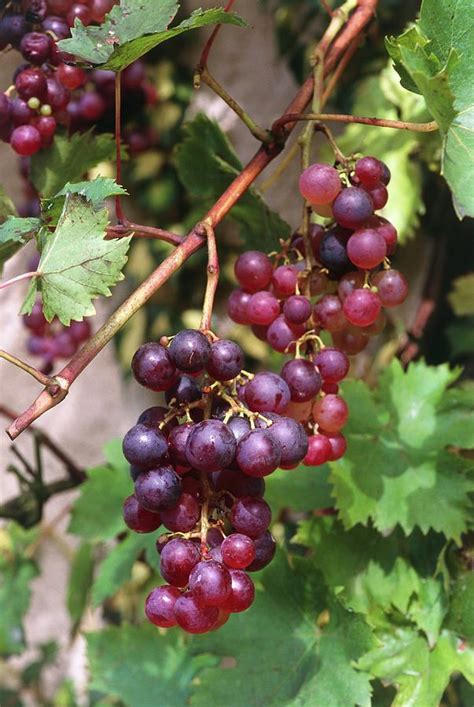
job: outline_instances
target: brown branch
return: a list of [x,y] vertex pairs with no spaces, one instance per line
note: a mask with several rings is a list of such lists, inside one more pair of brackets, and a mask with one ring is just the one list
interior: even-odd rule
[[403,121],[340,114],[320,113],[309,113],[301,114],[289,113],[282,116],[275,121],[272,127],[272,131],[276,134],[280,133],[287,123],[292,124],[297,121],[336,122],[349,124],[353,123],[362,124],[370,126],[397,129],[420,132],[431,132],[439,129],[438,124],[434,121],[422,123],[418,123]]
[[25,362],[21,359],[11,354],[4,350],[0,349],[0,358],[5,360],[26,372],[34,378],[40,383],[45,386],[54,386],[55,382],[53,378],[44,374],[33,366]]
[[200,329],[205,332],[211,330],[212,326],[212,315],[215,297],[219,279],[219,270],[220,270],[214,229],[204,221],[202,225],[207,237],[208,258],[207,271],[207,281],[202,311],[202,315]]
[[[157,268],[113,314],[110,318],[58,374],[54,379],[62,384],[61,399],[66,395],[69,387],[84,369],[128,320],[181,266],[190,256],[205,245],[206,241],[194,228],[186,238]],[[214,229],[265,168],[282,150],[288,136],[296,123],[288,123],[275,143],[262,146],[246,166],[219,198],[204,219]],[[331,71],[348,46],[363,30],[373,16],[378,0],[358,0],[357,8],[348,21],[347,25],[337,37],[328,52],[325,62],[325,73]],[[36,419],[59,402],[58,395],[55,399],[45,388],[31,406],[11,424],[7,432],[13,440]],[[285,116],[289,113],[298,114],[303,112],[312,98],[314,78],[310,77],[303,85],[285,111]]]
[[[207,65],[209,55],[215,40],[223,24],[218,24],[213,30],[206,43],[201,54],[200,59],[198,63],[198,70],[204,69]],[[224,11],[229,12],[234,4],[236,0],[228,0],[225,6]]]
[[164,229],[132,223],[128,223],[126,226],[121,224],[110,226],[107,230],[106,239],[123,238],[131,235],[137,238],[152,239],[161,240],[176,246],[181,244],[184,239],[180,236]]

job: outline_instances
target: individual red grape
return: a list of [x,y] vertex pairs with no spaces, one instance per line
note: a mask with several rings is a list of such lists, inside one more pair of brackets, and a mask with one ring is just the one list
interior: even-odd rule
[[398,239],[398,234],[396,228],[386,219],[380,216],[376,217],[379,223],[375,227],[379,234],[384,238],[386,245],[387,255],[389,256],[393,254],[396,248]]
[[198,423],[192,429],[187,441],[186,448],[186,455],[189,465],[194,468],[209,473],[220,470],[228,466],[233,461],[236,451],[236,442],[235,437],[231,430],[221,420],[210,419]]
[[327,204],[332,203],[342,189],[342,186],[338,171],[333,167],[327,164],[319,163],[315,163],[303,171],[299,179],[299,189],[302,196],[312,204]]
[[255,589],[252,581],[245,571],[236,569],[229,570],[231,578],[231,592],[229,597],[221,606],[221,608],[232,613],[239,613],[249,608],[253,602],[255,597]]
[[290,392],[292,402],[305,402],[315,397],[321,388],[321,377],[314,364],[307,360],[303,359],[295,359],[286,362],[281,371],[281,375],[288,385]]
[[329,441],[331,448],[331,454],[328,461],[335,461],[339,459],[344,455],[347,448],[347,443],[345,437],[340,433],[334,433],[325,435]]
[[242,497],[235,502],[231,510],[231,520],[232,524],[237,531],[252,538],[255,538],[262,534],[269,527],[271,520],[271,510],[267,503],[262,499],[257,497]]
[[381,301],[378,295],[367,288],[362,288],[353,291],[345,300],[343,306],[344,313],[350,323],[358,327],[364,327],[369,326],[374,323],[379,315],[381,308]]
[[130,495],[125,501],[123,507],[123,514],[125,523],[129,528],[138,533],[147,533],[155,531],[161,524],[161,518],[159,514],[151,512],[142,507],[134,495]]
[[198,603],[205,606],[222,606],[230,596],[231,592],[231,577],[228,569],[222,564],[214,560],[206,560],[198,563],[191,572],[189,579],[189,588],[192,592]]
[[347,329],[332,333],[333,343],[345,353],[349,355],[354,355],[362,351],[367,345],[369,341],[369,337],[362,333],[358,334]]
[[187,592],[179,597],[176,602],[174,607],[176,622],[187,632],[193,634],[198,634],[205,633],[211,630],[216,623],[219,617],[219,609],[214,606],[202,606],[192,592]]
[[72,356],[75,352],[77,348],[77,344],[76,343],[70,334],[68,330],[63,330],[55,334],[52,340],[53,346],[53,350],[56,356],[60,358],[68,358]]
[[171,540],[164,545],[161,550],[160,561],[160,572],[164,579],[170,584],[177,587],[183,587],[187,585],[190,573],[194,567],[200,560],[200,553],[198,548],[194,543],[189,540],[179,538]]
[[280,297],[285,298],[295,293],[298,280],[298,272],[294,266],[290,265],[281,265],[274,270],[272,278],[272,284],[276,294]]
[[377,287],[380,299],[383,306],[389,308],[398,306],[404,302],[408,293],[408,284],[402,273],[393,269],[383,270],[375,275],[372,280],[373,284]]
[[61,16],[65,16],[69,10],[72,4],[72,0],[48,0],[48,9],[51,14]]
[[247,536],[239,533],[233,533],[224,539],[221,545],[221,550],[222,558],[226,566],[233,569],[244,569],[250,565],[254,560],[256,555],[254,541]]
[[223,381],[231,380],[240,374],[244,364],[244,354],[240,346],[231,340],[223,339],[214,342],[211,346],[209,359],[206,368],[207,372],[216,380]]
[[52,41],[48,34],[37,32],[31,32],[24,35],[21,41],[20,50],[24,59],[31,64],[42,65],[48,58],[50,53]]
[[33,119],[32,124],[39,132],[42,140],[42,144],[46,145],[50,144],[53,138],[56,131],[57,126],[56,119],[52,116],[39,116]]
[[247,572],[253,572],[261,570],[271,562],[276,552],[276,543],[271,533],[267,530],[261,535],[253,540],[255,549],[255,558],[252,562],[246,569]]
[[386,255],[386,243],[383,237],[377,230],[366,228],[357,231],[350,237],[347,246],[347,252],[351,262],[358,267],[365,269],[373,269],[382,263]]
[[262,413],[266,411],[279,413],[283,412],[291,397],[289,387],[282,377],[270,372],[262,372],[255,375],[254,377],[246,386],[245,398],[248,406],[252,411]]
[[325,347],[315,356],[314,361],[315,364],[318,368],[324,382],[337,383],[345,378],[349,370],[349,360],[345,354],[337,349],[329,347]]
[[369,156],[365,156],[356,161],[355,168],[355,175],[363,187],[370,189],[376,186],[381,181],[383,174],[383,170],[382,163],[374,157]]
[[169,530],[173,532],[189,532],[195,528],[200,516],[200,507],[195,497],[187,493],[182,493],[175,508],[168,509],[161,512],[161,519],[164,526]]
[[25,156],[30,156],[36,153],[41,147],[42,142],[40,133],[33,125],[22,125],[15,128],[11,134],[10,141],[11,146],[18,155]]
[[86,5],[79,3],[74,3],[71,7],[67,14],[66,18],[68,23],[70,27],[73,27],[77,18],[85,26],[89,25],[92,20],[92,14],[90,10]]
[[303,335],[305,330],[304,326],[298,325],[293,325],[288,323],[284,315],[279,315],[270,325],[267,330],[267,339],[266,339],[273,349],[282,353],[293,350],[294,348],[294,343],[299,337]]
[[347,273],[343,275],[339,281],[338,288],[338,293],[339,299],[343,302],[349,294],[355,290],[355,289],[362,288],[365,282],[364,273],[360,271],[353,271]]
[[100,24],[105,20],[105,15],[109,13],[115,3],[115,0],[91,0],[90,4],[90,8],[93,21]]
[[56,74],[57,79],[61,85],[70,90],[74,90],[82,86],[87,81],[87,76],[83,69],[75,66],[70,66],[63,63],[58,68]]
[[248,317],[251,324],[260,325],[269,325],[277,318],[280,313],[280,304],[276,297],[266,290],[262,290],[253,294],[250,298],[247,309]]
[[347,326],[347,320],[343,310],[343,306],[338,296],[329,294],[323,296],[315,306],[313,312],[313,316],[315,325],[328,331],[333,332],[341,330]]
[[287,321],[291,324],[303,324],[310,318],[312,310],[311,302],[307,297],[299,295],[293,295],[286,300],[283,307],[283,313]]
[[47,86],[46,77],[42,71],[38,68],[27,68],[20,72],[15,79],[15,87],[20,98],[27,101],[29,99],[34,97],[42,101],[46,98],[47,92]]
[[374,206],[370,195],[363,189],[356,187],[349,187],[342,190],[335,200],[332,206],[334,217],[338,223],[345,228],[356,229],[363,225],[372,214],[374,210]]
[[292,468],[303,459],[306,453],[308,444],[306,434],[303,425],[291,418],[286,416],[281,416],[274,413],[266,413],[265,417],[271,420],[272,424],[267,426],[264,421],[260,421],[261,426],[265,425],[269,435],[273,437],[280,447],[281,453],[280,466],[283,468]]
[[207,365],[210,355],[211,346],[205,334],[197,330],[191,329],[186,329],[179,332],[173,338],[169,347],[169,353],[172,360],[178,369],[188,373],[196,373],[202,371]]
[[319,434],[309,436],[308,441],[308,451],[303,461],[304,466],[318,466],[326,463],[332,455],[332,447],[329,440],[325,435]]
[[248,315],[248,304],[251,298],[251,294],[239,289],[232,292],[228,300],[228,314],[233,321],[239,324],[249,324],[250,322]]
[[62,17],[54,15],[49,15],[42,23],[42,28],[44,32],[48,32],[55,36],[58,40],[67,39],[70,35],[70,29],[68,24],[66,20]]
[[170,628],[177,624],[174,612],[176,601],[182,595],[178,588],[168,585],[162,585],[154,589],[148,596],[145,603],[145,614],[150,622],[162,628]]
[[264,289],[269,285],[272,278],[273,270],[273,266],[271,260],[266,254],[259,251],[248,251],[239,256],[234,266],[235,275],[239,283],[244,290],[250,293],[254,293]]
[[87,91],[81,97],[79,101],[79,111],[80,115],[84,121],[95,122],[101,118],[105,112],[107,106],[101,95],[97,92]]
[[349,411],[346,403],[340,396],[332,394],[327,394],[316,401],[313,407],[313,418],[316,423],[327,432],[333,433],[338,432],[347,422]]
[[158,512],[175,507],[181,494],[181,481],[179,477],[171,466],[164,466],[141,473],[135,481],[135,494],[141,506],[152,512]]
[[236,459],[238,465],[242,472],[250,476],[257,477],[264,477],[274,472],[280,463],[281,451],[278,442],[263,429],[255,429],[248,432],[239,442],[237,446]]
[[374,210],[378,210],[383,208],[386,204],[388,200],[388,191],[386,187],[383,183],[379,183],[374,187],[367,190],[372,200],[374,206]]
[[131,367],[135,378],[141,385],[156,391],[164,391],[174,385],[177,379],[177,374],[176,367],[172,360],[168,350],[159,344],[154,342],[142,345],[133,356]]

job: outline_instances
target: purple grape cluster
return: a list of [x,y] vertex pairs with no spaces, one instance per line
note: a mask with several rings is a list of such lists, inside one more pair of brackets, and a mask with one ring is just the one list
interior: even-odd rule
[[[146,409],[123,439],[123,452],[131,467],[135,492],[124,501],[125,523],[135,532],[152,532],[164,525],[168,532],[157,539],[161,573],[167,584],[154,589],[146,600],[145,612],[150,621],[160,627],[179,626],[191,633],[203,633],[220,627],[231,614],[246,610],[253,602],[255,591],[249,574],[266,566],[275,554],[275,542],[269,530],[271,511],[264,498],[265,478],[278,468],[293,469],[307,458],[308,438],[306,427],[288,414],[299,379],[299,371],[283,370],[281,375],[266,371],[252,375],[243,369],[244,355],[237,343],[195,330],[183,330],[170,339],[144,344],[133,356],[132,370],[137,382],[151,390],[164,393],[167,405]],[[337,379],[339,362],[326,363]],[[313,364],[318,386],[322,383]],[[332,417],[342,414],[332,408]]]
[[69,327],[65,327],[56,318],[49,324],[43,314],[41,301],[37,301],[34,305],[31,313],[22,318],[29,335],[26,342],[26,346],[29,353],[42,359],[42,371],[48,375],[53,369],[54,360],[64,358],[70,358],[91,335],[90,323],[86,320],[72,322]]
[[[12,82],[15,91],[0,94],[0,139],[9,143],[18,155],[25,159],[42,149],[50,146],[59,127],[70,133],[87,130],[93,126],[108,130],[113,124],[115,93],[115,75],[113,71],[83,69],[73,64],[74,57],[58,51],[57,42],[70,36],[70,30],[77,17],[84,25],[101,24],[117,0],[30,0],[24,12],[20,12],[16,3],[10,3],[0,18],[0,50],[10,46],[21,54],[23,62],[16,70]],[[124,138],[132,155],[143,151],[157,143],[156,132],[152,128],[135,127],[137,111],[144,106],[156,103],[157,97],[154,87],[146,78],[144,62],[138,60],[122,71]],[[29,185],[25,191],[30,204],[27,215],[35,211],[38,196]],[[28,165],[24,165],[23,174],[28,177]]]

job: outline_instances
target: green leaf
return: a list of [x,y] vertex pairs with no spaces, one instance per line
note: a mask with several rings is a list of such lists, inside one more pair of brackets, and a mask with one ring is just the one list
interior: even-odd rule
[[448,299],[453,310],[457,316],[474,315],[474,273],[470,273],[455,279],[452,283],[453,286],[451,291],[448,296]]
[[397,687],[397,696],[391,707],[424,706],[422,707],[439,707],[443,693],[453,673],[461,672],[469,681],[474,682],[474,650],[461,642],[455,635],[444,630],[434,649],[430,650],[426,641],[413,630],[400,628],[393,633],[380,636],[381,645],[360,659],[357,665],[361,670],[369,671],[373,676],[382,680],[384,684],[391,684]]
[[112,196],[121,195],[126,195],[127,191],[113,179],[102,177],[96,177],[94,180],[75,183],[68,182],[53,198],[44,200],[43,199],[42,208],[44,216],[48,218],[48,224],[56,223],[63,209],[65,198],[68,194],[78,194],[88,201],[97,209],[101,207],[106,199]]
[[44,315],[49,322],[56,316],[67,327],[72,320],[78,320],[96,313],[91,300],[100,295],[111,296],[110,287],[123,278],[121,271],[127,259],[126,254],[129,248],[130,238],[106,240],[104,236],[108,222],[108,214],[105,209],[97,212],[92,205],[80,196],[71,195],[66,198],[63,211],[53,234],[46,233],[40,240],[41,259],[38,268],[39,275],[33,279],[21,312],[28,314],[31,310],[35,292],[41,290]]
[[160,634],[157,629],[149,624],[134,626],[124,624],[119,627],[110,627],[96,633],[86,634],[88,650],[89,666],[92,680],[91,688],[111,695],[115,695],[131,707],[182,707],[188,703],[192,681],[200,669],[207,665],[213,665],[217,660],[208,655],[192,657],[186,647],[183,636],[177,631]]
[[79,536],[86,540],[92,541],[106,540],[114,537],[124,529],[122,511],[123,501],[132,491],[132,483],[129,475],[128,466],[123,458],[116,465],[106,466],[100,466],[87,471],[87,480],[80,486],[80,494],[73,506],[69,532]]
[[115,142],[113,136],[105,133],[96,135],[90,131],[83,133],[75,133],[69,138],[65,136],[56,136],[52,145],[46,150],[42,150],[31,157],[30,180],[42,197],[51,197],[58,193],[68,182],[74,183],[79,181],[88,170],[102,162],[113,158],[115,154]]
[[[316,705],[327,707],[347,707],[370,704],[370,687],[367,676],[354,670],[352,663],[372,642],[368,628],[359,616],[344,610],[327,596],[319,574],[305,561],[295,561],[291,567],[282,554],[278,553],[274,562],[260,574],[263,590],[258,592],[255,603],[245,615],[236,615],[218,632],[204,636],[193,644],[192,651],[206,651],[231,661],[231,666],[224,670],[220,667],[208,668],[201,673],[194,689],[191,705],[198,707],[215,703],[215,696],[219,695],[220,703],[240,707],[251,705],[309,707]],[[330,621],[320,629],[316,622],[322,611]]]
[[310,467],[300,466],[293,470],[278,470],[266,478],[266,487],[265,498],[271,506],[275,517],[282,508],[290,508],[298,512],[306,512],[329,507],[333,505],[333,500],[331,496],[331,486],[328,480],[329,468],[325,465],[317,467]]
[[402,79],[402,84],[410,90],[415,90],[422,94],[431,113],[438,123],[443,137],[442,171],[452,191],[455,208],[460,218],[466,215],[474,216],[474,89],[472,81],[467,80],[474,60],[472,37],[474,30],[474,17],[470,0],[423,0],[419,20],[414,26],[398,37],[387,40],[387,48]]
[[[230,143],[217,124],[202,114],[198,114],[192,122],[186,124],[183,129],[184,133],[183,139],[176,148],[175,159],[179,177],[193,198],[197,200],[202,211],[216,200],[239,173],[242,166]],[[263,200],[254,189],[249,189],[230,211],[230,217],[240,225],[242,236],[247,247],[270,251],[279,245],[279,239],[289,237],[291,227],[274,212],[270,210]]]
[[460,576],[455,583],[450,598],[450,608],[446,623],[447,626],[463,637],[472,644],[474,640],[474,573],[471,571],[466,574]]
[[82,542],[76,552],[71,567],[68,586],[67,601],[67,607],[72,620],[75,625],[79,623],[86,607],[93,578],[94,564],[94,560],[91,543],[87,542]]
[[14,216],[9,216],[4,222],[0,224],[0,266],[24,245],[32,234],[40,228],[41,224],[41,220],[37,218],[22,218]]
[[25,647],[25,640],[23,624],[24,617],[29,607],[31,594],[31,583],[38,574],[37,564],[25,555],[25,550],[34,540],[37,534],[37,530],[25,530],[11,522],[7,527],[0,529],[0,656],[6,656],[22,652]]
[[85,27],[78,19],[71,31],[71,39],[61,40],[58,44],[61,50],[75,55],[86,62],[103,65],[103,68],[118,71],[123,69],[158,45],[184,32],[211,24],[231,24],[244,26],[245,22],[234,13],[225,12],[223,8],[205,10],[197,9],[177,26],[168,28],[175,16],[179,6],[176,0],[164,0],[152,7],[143,0],[121,0],[120,5],[114,7],[100,26]]
[[[399,362],[394,361],[382,376],[378,390],[372,391],[373,403],[377,409],[383,408],[389,417],[382,426],[382,416],[374,429],[374,421],[380,413],[370,414],[365,433],[362,418],[353,432],[348,434],[348,451],[342,460],[331,464],[330,480],[334,485],[334,494],[341,519],[347,529],[359,523],[366,524],[371,520],[379,531],[386,534],[399,524],[407,535],[417,526],[425,533],[431,528],[457,541],[466,529],[470,507],[469,492],[473,487],[473,482],[467,478],[469,463],[445,448],[474,435],[472,425],[462,428],[466,415],[459,404],[453,403],[445,407],[446,388],[458,377],[459,371],[449,369],[447,365],[431,367],[422,362],[411,364],[405,373]],[[346,384],[352,395],[351,403],[353,411],[358,409],[356,385]],[[363,409],[367,409],[367,391],[362,397]]]
[[92,593],[92,600],[94,607],[103,602],[106,598],[114,594],[124,583],[130,579],[132,569],[135,562],[141,553],[147,550],[150,555],[156,554],[156,547],[155,545],[157,534],[139,534],[131,533],[122,541],[115,546],[107,556],[100,566],[98,574],[93,586]]

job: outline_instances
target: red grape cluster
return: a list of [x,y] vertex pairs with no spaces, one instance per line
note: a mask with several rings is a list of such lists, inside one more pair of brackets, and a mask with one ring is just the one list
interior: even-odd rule
[[[9,46],[20,52],[24,61],[15,71],[12,87],[5,93],[0,93],[0,139],[10,144],[17,154],[26,158],[51,145],[58,128],[62,127],[70,133],[86,130],[95,125],[97,131],[114,131],[115,75],[112,71],[84,69],[74,65],[74,57],[58,50],[57,41],[70,37],[70,30],[77,17],[85,26],[93,23],[100,24],[117,0],[30,0],[27,12],[18,12],[12,3],[0,18],[0,51]],[[141,108],[156,102],[157,98],[154,86],[146,79],[144,62],[138,60],[125,69],[121,76],[123,93],[122,110],[125,140],[132,155],[146,150],[157,142],[153,129],[136,125],[137,115]],[[30,204],[24,215],[35,212],[36,195],[31,188],[26,191]],[[23,173],[28,176],[27,164]]]
[[73,321],[69,327],[65,327],[56,318],[49,324],[43,314],[40,300],[34,304],[31,314],[23,316],[23,322],[29,333],[26,343],[27,349],[32,355],[41,357],[43,362],[42,369],[44,373],[49,374],[53,368],[54,361],[59,358],[70,358],[91,335],[91,328],[88,321]]
[[230,614],[246,610],[254,600],[254,587],[248,573],[262,569],[272,560],[276,544],[269,530],[271,510],[263,498],[265,487],[264,478],[279,468],[293,469],[308,455],[308,439],[304,426],[286,413],[291,406],[292,388],[284,377],[267,371],[253,375],[243,370],[244,354],[235,342],[194,330],[183,330],[169,340],[143,345],[134,355],[132,369],[137,382],[154,391],[165,392],[167,407],[155,406],[143,412],[123,440],[124,455],[131,465],[131,474],[135,484],[134,494],[127,498],[124,505],[125,523],[136,532],[151,532],[163,525],[170,533],[158,537],[157,546],[160,556],[160,571],[167,584],[154,589],[146,600],[145,612],[151,622],[161,627],[179,626],[191,633],[203,633],[221,626]]

